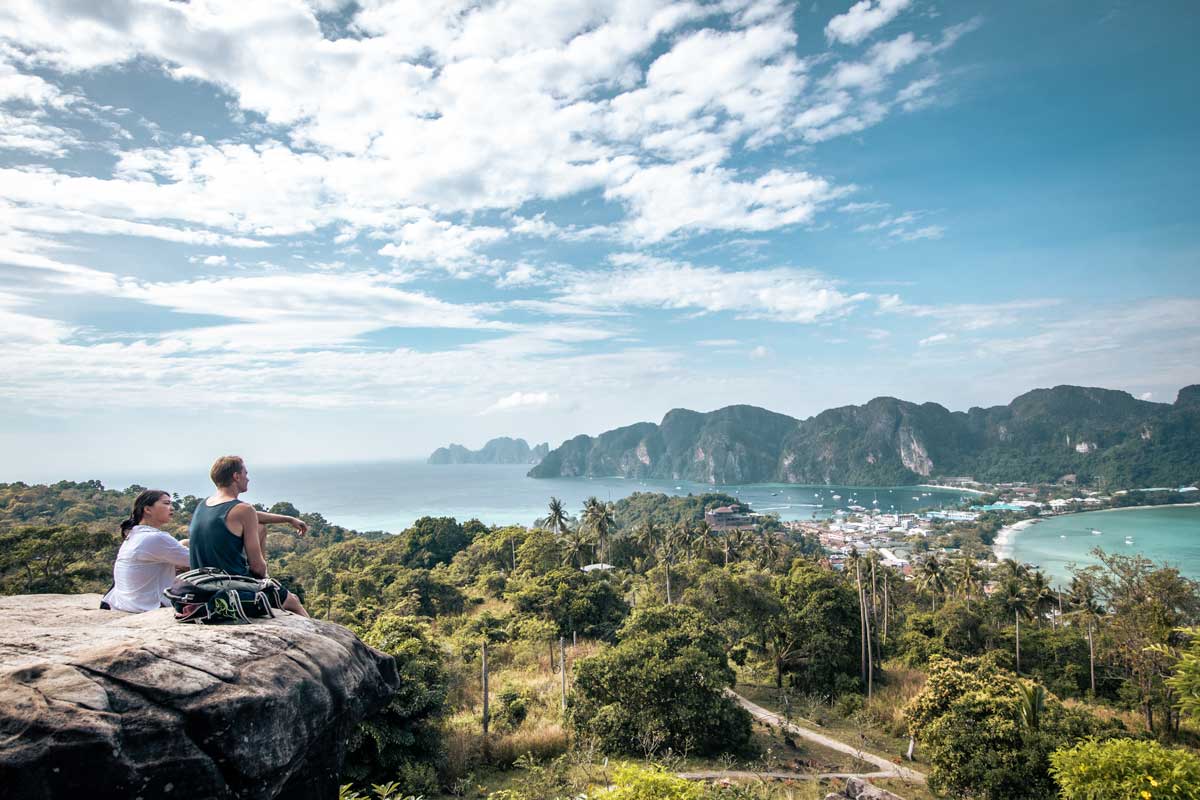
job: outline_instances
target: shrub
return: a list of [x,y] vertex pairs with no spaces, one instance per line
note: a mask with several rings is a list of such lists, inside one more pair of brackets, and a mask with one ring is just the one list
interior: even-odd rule
[[1125,800],[1129,798],[1177,798],[1181,800],[1194,800],[1200,797],[1200,758],[1188,751],[1167,748],[1156,742],[1125,739],[1102,741],[1091,739],[1057,751],[1051,757],[1052,773],[1060,788],[1061,797],[1073,800]]
[[742,749],[750,739],[750,715],[723,693],[733,684],[735,676],[726,659],[720,638],[706,626],[699,612],[680,605],[639,610],[622,627],[617,645],[577,662],[573,690],[568,709],[569,720],[579,735],[594,737],[604,750],[651,756],[660,749],[707,754]]
[[1041,687],[1024,682],[997,666],[994,657],[966,658],[961,663],[937,658],[931,663],[928,682],[905,710],[910,732],[920,742],[931,765],[929,785],[935,792],[993,800],[1041,800],[1054,794],[1054,785],[1049,773],[1049,756],[1054,750],[1086,736],[1100,734],[1105,729],[1100,720],[1083,711],[1066,707]]
[[416,618],[384,613],[362,636],[364,642],[395,657],[400,679],[399,688],[387,704],[375,714],[362,722],[349,739],[343,776],[355,782],[382,782],[404,779],[415,784],[404,788],[423,791],[429,787],[429,777],[442,760],[444,750],[438,725],[444,713],[447,689],[440,651],[430,637],[428,626]]

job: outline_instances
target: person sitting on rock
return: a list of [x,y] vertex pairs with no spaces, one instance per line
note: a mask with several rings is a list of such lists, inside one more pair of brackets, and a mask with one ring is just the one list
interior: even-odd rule
[[169,604],[162,591],[171,586],[177,570],[189,567],[189,548],[161,528],[170,521],[174,511],[171,494],[162,490],[144,490],[136,497],[131,515],[120,524],[124,539],[113,568],[113,586],[102,599],[100,608],[129,612],[147,612]]
[[[248,489],[249,479],[244,460],[237,456],[222,456],[215,461],[209,474],[217,490],[216,494],[197,504],[189,529],[191,568],[213,567],[235,575],[247,575],[260,578],[268,577],[268,570],[265,555],[266,525],[280,523],[291,525],[299,537],[307,533],[307,524],[294,517],[258,511],[251,505],[239,499],[239,495]],[[297,597],[282,586],[279,592],[282,608],[302,616],[309,616]]]

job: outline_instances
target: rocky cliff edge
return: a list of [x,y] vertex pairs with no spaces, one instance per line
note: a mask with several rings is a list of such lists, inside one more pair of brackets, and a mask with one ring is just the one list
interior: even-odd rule
[[360,720],[385,704],[399,684],[394,659],[368,647],[342,626],[287,614],[242,625],[201,626],[176,623],[169,608],[138,615],[99,610],[99,595],[29,595],[0,597],[0,785],[7,800],[139,798],[295,798],[305,800],[336,797],[345,740]]

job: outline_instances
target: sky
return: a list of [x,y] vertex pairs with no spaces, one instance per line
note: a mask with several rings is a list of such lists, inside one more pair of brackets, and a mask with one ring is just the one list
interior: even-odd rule
[[5,0],[0,18],[0,478],[194,465],[231,451],[262,465],[420,457],[451,441],[474,447],[499,434],[551,442],[662,416],[670,409],[752,404],[800,417],[884,395],[960,409],[1005,403],[1029,389],[1068,383],[1119,389],[1163,403],[1200,378],[1200,48],[1200,16],[1192,2],[1065,2],[538,0],[405,2],[320,0]]

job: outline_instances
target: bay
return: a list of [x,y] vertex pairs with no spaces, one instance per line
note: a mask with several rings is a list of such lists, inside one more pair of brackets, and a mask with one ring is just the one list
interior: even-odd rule
[[1090,551],[1101,547],[1105,552],[1126,555],[1140,554],[1156,562],[1176,567],[1187,576],[1200,580],[1200,506],[1161,506],[1146,508],[1120,509],[1070,514],[1047,518],[1016,532],[1009,548],[1012,557],[1018,561],[1036,564],[1059,584],[1066,585],[1071,577],[1068,567],[1073,564],[1081,567],[1100,562]]
[[[275,466],[249,464],[250,488],[244,499],[269,506],[277,501],[288,500],[304,512],[318,512],[333,523],[359,530],[401,531],[421,516],[453,516],[461,521],[476,518],[489,525],[530,524],[544,515],[550,497],[560,497],[569,512],[578,515],[585,499],[592,496],[612,502],[640,491],[681,495],[723,491],[749,504],[755,511],[777,513],[784,520],[823,519],[854,504],[887,512],[958,507],[965,495],[957,491],[912,487],[851,487],[768,484],[721,486],[681,481],[584,478],[528,479],[528,465],[429,465],[420,461],[388,461],[384,462]],[[206,496],[212,492],[206,466],[192,471],[136,473],[119,469],[97,476],[107,488],[122,489],[134,483],[183,495]]]

